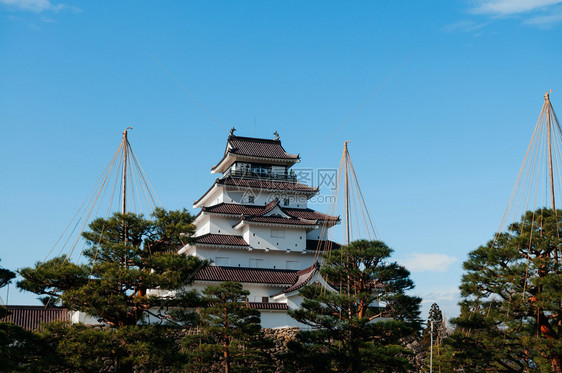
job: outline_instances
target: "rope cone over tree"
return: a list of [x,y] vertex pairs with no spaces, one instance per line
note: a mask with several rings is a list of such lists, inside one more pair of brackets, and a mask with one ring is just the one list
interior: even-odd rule
[[[562,372],[562,281],[560,259],[562,224],[562,210],[556,210],[556,201],[561,199],[562,131],[550,101],[549,92],[545,96],[545,100],[514,189],[499,230],[492,240],[470,253],[468,259],[464,264],[465,273],[461,283],[461,315],[453,321],[457,328],[452,336],[446,340],[446,351],[442,360],[443,366],[462,367],[465,371],[487,370],[516,372],[529,371],[545,371]],[[505,229],[504,225],[509,221],[515,221]]]
[[[81,311],[112,327],[132,326],[150,316],[170,320],[172,313],[164,311],[175,306],[193,306],[197,296],[192,292],[183,293],[179,290],[192,281],[196,272],[208,263],[195,257],[178,255],[177,250],[186,244],[194,230],[193,218],[186,210],[168,211],[156,206],[156,197],[133,151],[128,139],[129,126],[123,133],[122,141],[113,157],[96,184],[57,242],[42,262],[38,262],[34,268],[24,268],[19,271],[23,279],[17,283],[19,288],[39,294],[46,305],[62,305],[72,310]],[[83,244],[77,259],[73,262],[72,257],[81,239]],[[101,211],[106,211],[106,217],[90,219]],[[59,255],[49,260],[46,259],[59,247]],[[143,212],[147,212],[150,217],[146,218]],[[121,211],[112,214],[117,208]]]
[[[414,287],[407,269],[390,260],[392,249],[379,240],[349,155],[348,146],[346,141],[338,172],[338,184],[335,189],[331,215],[337,210],[338,200],[343,207],[343,231],[344,245],[336,248],[330,247],[323,251],[317,249],[317,258],[321,264],[319,272],[322,278],[302,288],[300,292],[304,299],[300,309],[290,311],[291,316],[302,323],[313,327],[312,331],[300,332],[298,343],[292,344],[292,356],[296,368],[313,371],[364,372],[399,372],[408,370],[408,353],[401,343],[401,338],[418,331],[420,327],[419,312],[420,298],[407,295],[406,292]],[[322,233],[326,237],[327,228],[323,226]],[[354,239],[362,236],[369,239]],[[342,192],[343,200],[337,196]]]

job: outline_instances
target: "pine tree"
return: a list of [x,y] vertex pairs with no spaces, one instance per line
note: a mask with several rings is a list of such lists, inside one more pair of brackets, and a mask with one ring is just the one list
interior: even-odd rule
[[[423,345],[429,349],[432,339],[434,344],[439,342],[439,338],[443,336],[442,323],[443,325],[443,315],[437,303],[433,303],[430,308],[429,315],[426,326],[422,334],[422,341]],[[433,334],[431,331],[431,326],[433,323]]]
[[541,372],[545,371],[561,372],[562,350],[562,281],[560,259],[562,224],[562,210],[539,209],[525,213],[521,221],[510,225],[507,232],[500,234],[486,244],[471,252],[468,259],[464,264],[465,273],[462,278],[460,289],[463,297],[460,316],[452,321],[456,328],[452,336],[447,339],[447,353],[444,360],[451,366],[462,367],[466,371],[487,370],[511,372]]
[[300,293],[304,298],[300,309],[290,311],[290,315],[298,321],[315,328],[311,331],[304,331],[299,334],[300,343],[292,346],[297,365],[306,365],[311,372],[316,370],[346,372],[393,372],[406,371],[408,365],[407,352],[400,342],[401,338],[415,333],[420,329],[419,310],[420,298],[404,294],[414,287],[408,271],[403,267],[393,262],[388,262],[392,251],[386,244],[380,241],[359,240],[325,254],[320,272],[336,291],[325,289],[318,283],[308,285],[302,288]]
[[211,366],[217,361],[221,360],[225,373],[251,370],[266,372],[271,368],[263,349],[272,347],[271,341],[266,340],[261,336],[260,311],[250,308],[246,301],[250,291],[243,290],[241,283],[228,281],[215,286],[208,286],[203,292],[203,301],[205,305],[200,312],[199,334],[187,336],[183,343],[187,353],[191,358],[190,369],[194,371]]
[[[7,286],[16,275],[15,273],[7,269],[0,267],[0,288]],[[0,306],[0,318],[2,318],[8,315],[7,309],[1,305]]]
[[54,371],[89,372],[93,373],[103,371],[131,372],[136,371],[180,371],[185,363],[185,356],[181,353],[178,343],[167,333],[174,330],[168,327],[159,325],[125,326],[118,328],[94,328],[81,324],[68,325],[67,323],[56,322],[46,325],[45,329],[38,334],[41,339],[42,345],[50,347],[45,352],[39,365],[35,366],[36,371]]
[[172,211],[157,209],[152,216],[153,220],[146,219],[141,215],[131,213],[123,214],[117,213],[108,219],[98,218],[89,225],[90,231],[84,232],[83,236],[89,245],[83,253],[87,264],[77,264],[70,262],[66,256],[57,257],[46,262],[36,264],[35,268],[23,268],[20,273],[24,279],[17,284],[19,288],[46,296],[44,300],[63,304],[70,309],[82,311],[99,318],[112,327],[135,325],[149,314],[160,317],[165,317],[156,311],[158,307],[185,307],[192,306],[196,300],[195,292],[177,293],[175,297],[160,297],[160,293],[166,291],[175,292],[191,282],[195,273],[207,263],[193,256],[178,255],[176,251],[186,242],[186,237],[193,232],[192,217],[186,210]]
[[[0,322],[0,371],[4,371],[8,372],[15,371],[23,371],[27,370],[35,364],[38,360],[40,352],[44,351],[46,347],[41,342],[39,338],[32,333],[12,323],[4,322]],[[16,274],[10,270],[0,267],[0,288],[9,284]],[[9,315],[8,310],[0,304],[0,319]]]

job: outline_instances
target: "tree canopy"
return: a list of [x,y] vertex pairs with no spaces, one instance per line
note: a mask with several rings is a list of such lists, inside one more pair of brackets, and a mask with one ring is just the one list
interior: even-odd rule
[[152,215],[152,219],[145,219],[143,215],[131,213],[124,214],[116,213],[108,219],[99,218],[90,223],[89,230],[82,234],[88,244],[83,254],[87,262],[82,264],[72,263],[67,256],[57,257],[45,262],[36,264],[35,268],[25,268],[19,271],[23,279],[18,284],[19,288],[47,297],[43,300],[63,304],[70,309],[82,311],[88,314],[98,317],[111,326],[135,325],[149,314],[160,317],[165,316],[154,312],[156,308],[166,305],[175,306],[188,306],[196,297],[194,293],[178,293],[177,291],[192,281],[196,272],[208,263],[192,256],[177,255],[177,250],[187,242],[189,235],[193,232],[192,217],[186,210],[168,211],[158,208]]
[[562,330],[562,281],[560,261],[562,222],[562,210],[539,209],[526,212],[520,221],[510,225],[505,233],[498,234],[486,244],[471,252],[468,259],[464,264],[465,273],[462,278],[460,289],[463,299],[461,303],[461,315],[452,321],[456,326],[455,333],[446,341],[450,351],[446,358],[452,366],[462,367],[466,370],[491,370],[503,372],[555,371],[561,373],[562,345],[560,337]]
[[300,309],[290,311],[290,315],[298,321],[315,328],[311,331],[304,331],[299,334],[301,345],[294,346],[299,364],[308,365],[311,371],[317,370],[345,372],[389,372],[406,371],[408,364],[405,349],[401,346],[400,339],[405,336],[418,331],[420,327],[419,306],[421,299],[406,294],[414,285],[406,268],[388,260],[392,251],[383,241],[359,240],[324,255],[320,272],[322,276],[331,286],[332,290],[326,289],[318,283],[308,285],[302,288],[300,292],[304,298]]
[[270,341],[265,340],[261,335],[260,314],[258,310],[250,308],[247,302],[249,291],[243,289],[241,283],[227,281],[217,285],[210,285],[203,292],[203,307],[200,312],[199,334],[185,337],[184,345],[191,356],[191,368],[195,369],[212,365],[216,361],[221,361],[226,373],[233,371],[247,371],[251,368],[261,372],[268,371],[270,367],[262,350],[271,346]]
[[[12,279],[16,277],[15,273],[9,270],[2,267],[0,267],[0,288],[4,287],[10,283]],[[6,309],[6,308],[1,305],[0,306],[0,318],[4,317],[9,314],[8,313]]]

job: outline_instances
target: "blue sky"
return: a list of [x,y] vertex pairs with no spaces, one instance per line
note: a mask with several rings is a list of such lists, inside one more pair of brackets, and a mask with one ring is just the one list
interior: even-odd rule
[[[224,130],[236,125],[239,135],[269,137],[277,129],[287,151],[302,154],[301,168],[337,168],[345,139],[350,141],[350,152],[381,238],[395,249],[394,257],[411,269],[417,293],[424,298],[425,311],[435,300],[449,317],[457,314],[458,287],[466,254],[491,238],[498,228],[547,89],[553,89],[551,100],[555,108],[562,104],[561,40],[562,0],[409,1],[375,2],[311,1],[105,2],[33,0],[0,0],[0,124],[2,129],[0,198],[0,264],[10,270],[32,265],[45,256],[96,181],[119,144],[122,130],[131,125],[130,142],[165,208],[190,207],[215,178],[208,169],[221,157],[227,135]],[[36,303],[34,295],[21,293],[10,287],[9,304]],[[218,125],[159,67],[154,58],[212,114]]]

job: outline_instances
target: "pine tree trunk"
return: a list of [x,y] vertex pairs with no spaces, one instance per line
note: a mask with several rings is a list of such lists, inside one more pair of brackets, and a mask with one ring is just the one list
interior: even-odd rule
[[229,373],[230,371],[230,364],[228,347],[228,343],[226,340],[224,343],[224,355],[225,369],[225,373]]
[[556,355],[555,355],[552,360],[552,366],[553,372],[558,373],[562,373],[562,369],[561,360],[560,356]]
[[361,359],[359,349],[359,345],[358,345],[355,333],[354,334],[353,329],[350,333],[350,339],[351,361],[351,372],[353,373],[357,373],[361,372]]

